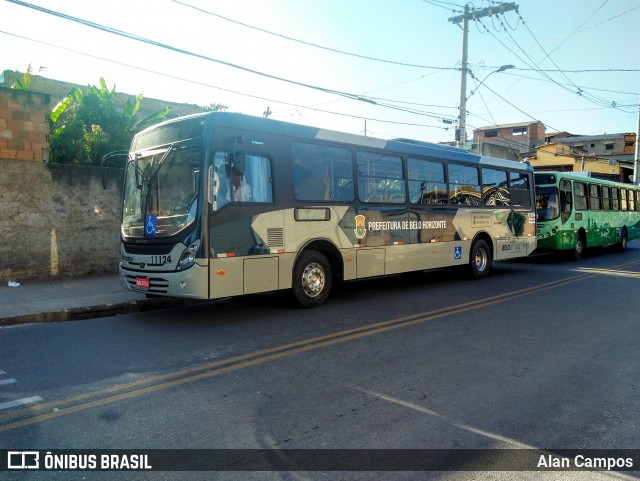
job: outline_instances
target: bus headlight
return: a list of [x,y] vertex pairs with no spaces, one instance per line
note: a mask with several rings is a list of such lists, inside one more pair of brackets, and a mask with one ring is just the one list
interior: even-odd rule
[[189,268],[195,264],[196,254],[200,245],[200,240],[197,240],[188,247],[183,253],[177,265],[176,270],[178,271],[185,270]]

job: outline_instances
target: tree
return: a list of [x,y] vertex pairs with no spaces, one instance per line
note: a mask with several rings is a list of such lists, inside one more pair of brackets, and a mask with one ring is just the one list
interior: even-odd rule
[[200,106],[199,111],[204,113],[205,112],[226,111],[228,108],[228,106],[220,103],[210,103],[209,106]]
[[163,119],[170,110],[168,107],[153,113],[138,121],[137,115],[143,95],[127,97],[124,107],[121,111],[115,103],[115,86],[110,91],[107,87],[104,78],[100,78],[100,87],[87,85],[85,94],[75,85],[67,95],[54,109],[51,115],[50,162],[89,165],[100,165],[101,158],[107,153],[120,150],[127,150],[135,133]]

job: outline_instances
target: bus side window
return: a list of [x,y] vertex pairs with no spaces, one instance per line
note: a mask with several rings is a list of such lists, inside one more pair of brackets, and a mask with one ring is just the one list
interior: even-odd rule
[[579,182],[574,182],[575,196],[575,209],[579,211],[583,211],[588,210],[588,200],[587,187],[585,183]]
[[491,206],[509,206],[511,203],[511,196],[508,183],[507,172],[488,168],[482,168],[482,195],[484,205]]
[[358,195],[360,200],[364,202],[385,202],[397,204],[405,203],[406,199],[406,195],[402,164],[402,159],[397,157],[366,152],[357,152],[356,157],[358,177]]
[[478,171],[476,167],[462,165],[451,163],[448,166],[450,203],[456,205],[477,206],[481,205],[481,189]]
[[214,167],[215,171],[214,178],[217,177],[216,200],[218,210],[229,202],[253,202],[268,203],[273,202],[273,192],[271,166],[270,160],[264,157],[246,154],[242,171],[231,164],[232,153],[217,151],[214,156]]
[[510,187],[512,202],[512,206],[523,207],[531,207],[531,192],[533,184],[529,173],[510,172]]
[[300,201],[318,201],[351,202],[354,198],[353,168],[351,151],[341,148],[298,142],[294,142],[291,147],[294,194],[295,198]]
[[414,204],[446,205],[448,197],[445,175],[444,164],[440,162],[430,161],[420,159],[408,158],[407,163],[409,192],[410,202]]

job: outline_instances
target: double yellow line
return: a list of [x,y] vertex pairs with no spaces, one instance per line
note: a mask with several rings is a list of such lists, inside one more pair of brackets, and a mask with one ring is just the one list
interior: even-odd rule
[[[404,328],[436,319],[461,313],[567,285],[600,275],[602,271],[580,274],[567,278],[456,305],[346,330],[332,333],[217,361],[203,364],[186,369],[150,377],[129,383],[121,384],[104,389],[24,408],[0,415],[0,433],[46,421],[77,412],[129,399],[242,369],[259,365],[315,350],[386,332]],[[637,261],[616,267],[620,269],[640,263]]]

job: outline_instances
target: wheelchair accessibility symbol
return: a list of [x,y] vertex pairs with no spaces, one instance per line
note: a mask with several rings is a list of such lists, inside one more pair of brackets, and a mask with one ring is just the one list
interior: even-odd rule
[[462,246],[455,246],[454,251],[454,259],[457,260],[461,260],[462,258]]
[[145,216],[145,236],[154,236],[156,235],[157,223],[157,215],[153,215],[149,214]]

